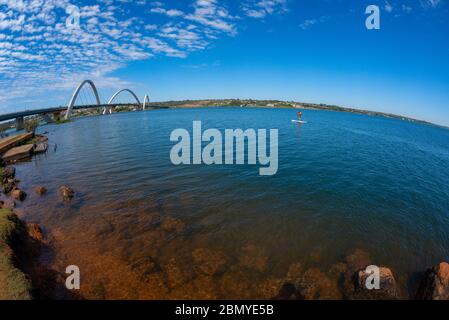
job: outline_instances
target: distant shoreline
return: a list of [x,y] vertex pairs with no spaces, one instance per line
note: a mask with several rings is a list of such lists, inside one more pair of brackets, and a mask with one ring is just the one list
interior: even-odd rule
[[[283,108],[330,111],[342,112],[381,117],[392,119],[396,119],[413,123],[431,126],[444,129],[449,130],[449,126],[447,126],[413,118],[389,113],[345,107],[334,105],[298,102],[292,101],[270,100],[242,99],[202,99],[200,100],[176,100],[157,102],[151,102],[147,103],[147,108],[164,108],[169,109],[186,108],[229,107],[262,108],[269,108],[276,109]],[[76,110],[73,111],[73,116],[78,117],[98,115],[102,114],[102,108],[90,108],[92,109]],[[114,107],[114,113],[138,111],[141,107],[137,108],[135,104],[131,104],[127,106]],[[8,121],[0,125],[5,129],[14,127],[14,121]]]
[[449,127],[427,121],[389,113],[344,107],[333,105],[309,103],[275,100],[263,100],[247,99],[243,100],[239,99],[203,99],[201,100],[183,100],[175,101],[153,102],[148,103],[148,107],[184,108],[218,107],[245,107],[268,108],[288,108],[314,110],[319,110],[344,112],[374,116],[378,116],[386,118],[397,119],[404,121],[439,127],[445,129],[449,129]]

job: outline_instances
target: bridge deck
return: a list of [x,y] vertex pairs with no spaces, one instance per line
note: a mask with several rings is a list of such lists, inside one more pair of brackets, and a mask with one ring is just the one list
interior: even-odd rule
[[[5,114],[0,115],[0,122],[28,116],[58,112],[62,112],[67,110],[67,107],[53,107],[55,108],[38,109],[28,110]],[[100,108],[108,107],[131,106],[140,106],[140,104],[132,103],[127,103],[125,104],[115,104],[107,105],[109,104],[93,105],[89,105],[73,106],[73,110],[85,109]]]

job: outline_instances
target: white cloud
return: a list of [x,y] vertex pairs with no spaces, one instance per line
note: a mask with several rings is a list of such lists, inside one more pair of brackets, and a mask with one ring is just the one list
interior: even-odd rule
[[244,2],[243,9],[247,16],[253,18],[264,18],[268,15],[271,15],[277,13],[285,13],[287,10],[286,4],[286,0],[258,0],[256,1],[252,0],[245,3]]
[[[101,86],[108,86],[117,89],[126,83],[120,79],[109,75],[133,61],[149,59],[158,54],[176,58],[185,58],[192,52],[208,48],[212,42],[223,36],[234,36],[238,33],[237,21],[241,21],[238,11],[231,14],[226,5],[216,0],[190,0],[191,4],[180,10],[176,8],[167,8],[165,2],[146,0],[98,0],[97,4],[79,5],[82,0],[0,0],[0,102],[0,112],[11,111],[13,98],[32,100],[32,95],[50,91],[54,95],[58,95],[68,89],[72,89],[81,79],[91,78]],[[285,0],[248,0],[244,6],[239,8],[248,16],[259,17],[285,12]],[[66,28],[67,8],[74,4],[78,4],[80,13],[80,25],[78,29]],[[138,6],[133,9],[143,14],[133,14],[132,6]],[[155,23],[152,15],[160,15]]]
[[322,16],[322,17],[315,19],[308,19],[303,21],[299,26],[301,29],[305,30],[314,25],[325,22],[327,18],[326,16]]
[[184,15],[185,14],[181,11],[176,9],[171,9],[167,10],[163,8],[159,7],[149,10],[153,13],[157,13],[164,14],[170,17],[176,17]]
[[435,8],[439,6],[439,4],[443,1],[439,0],[420,0],[422,7],[427,8]]

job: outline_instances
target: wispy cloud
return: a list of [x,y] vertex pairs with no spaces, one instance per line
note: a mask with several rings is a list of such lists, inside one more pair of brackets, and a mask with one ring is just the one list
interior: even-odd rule
[[321,16],[321,17],[314,19],[307,19],[302,22],[299,26],[301,29],[305,30],[309,28],[314,25],[325,22],[327,18],[326,16]]
[[[7,112],[15,98],[27,98],[32,95],[50,91],[56,96],[64,90],[71,89],[83,78],[91,78],[100,85],[117,89],[128,83],[111,74],[133,61],[149,59],[158,55],[184,59],[192,52],[208,48],[211,43],[224,36],[237,36],[242,14],[255,17],[257,12],[263,17],[286,11],[286,0],[249,0],[232,13],[223,2],[215,0],[193,0],[179,8],[169,7],[165,1],[137,0],[99,0],[96,4],[82,0],[0,0],[0,103],[0,112]],[[68,28],[65,23],[69,13],[68,8],[75,4],[79,7],[80,23],[79,28]],[[154,16],[160,16],[155,21]]]
[[268,15],[271,15],[277,13],[283,13],[287,12],[286,0],[251,0],[253,1],[248,1],[243,5],[243,9],[245,13],[248,17],[255,18],[264,18]]

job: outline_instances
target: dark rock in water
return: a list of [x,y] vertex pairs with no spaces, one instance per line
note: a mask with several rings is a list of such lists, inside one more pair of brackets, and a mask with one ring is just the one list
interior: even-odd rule
[[15,177],[15,168],[11,166],[10,166],[3,168],[3,180],[4,182],[10,179],[14,179]]
[[351,299],[364,300],[392,300],[399,299],[399,293],[396,281],[391,270],[385,267],[379,267],[379,274],[380,278],[379,285],[379,289],[371,289],[367,288],[367,282],[368,278],[373,274],[371,273],[367,273],[365,269],[359,271],[355,274],[354,293]]
[[224,271],[228,260],[227,256],[223,252],[202,248],[198,248],[192,252],[192,255],[195,267],[198,271],[200,273],[207,275],[215,275]]
[[297,298],[296,293],[297,295],[297,291],[295,285],[290,282],[285,282],[287,283],[284,283],[279,291],[278,295],[274,298],[280,300],[288,300],[293,298],[295,299]]
[[34,223],[28,223],[26,226],[28,235],[33,239],[42,242],[44,238],[44,236],[42,230],[38,224]]
[[369,254],[363,250],[357,249],[347,256],[345,258],[344,262],[337,263],[332,266],[328,274],[333,278],[337,280],[340,285],[345,299],[352,299],[354,295],[354,284],[355,278],[359,270],[365,269],[367,266],[371,265],[371,260]]
[[417,298],[425,300],[449,300],[449,265],[447,262],[443,262],[427,270],[424,277],[421,282],[417,294]]
[[152,257],[148,256],[146,257],[142,257],[142,258],[135,261],[130,265],[131,269],[139,275],[143,279],[147,278],[149,275],[157,271],[157,263]]
[[74,193],[73,189],[67,186],[63,186],[61,187],[60,188],[60,193],[64,201],[71,201],[69,200],[73,199],[75,193]]
[[36,194],[40,195],[40,196],[44,195],[47,191],[47,189],[45,187],[41,186],[36,186],[35,190]]
[[256,271],[262,272],[266,269],[267,265],[268,257],[261,248],[254,245],[247,245],[242,248],[242,253],[239,259],[239,263],[243,266]]
[[10,193],[15,187],[15,182],[13,181],[7,181],[7,182],[3,184],[3,192],[6,194]]
[[259,293],[262,299],[277,300],[303,300],[304,296],[298,291],[296,286],[291,282],[285,279],[279,279],[271,278],[263,282],[259,287]]
[[26,196],[27,196],[25,192],[17,188],[12,191],[11,190],[11,195],[14,199],[22,201],[25,200]]

